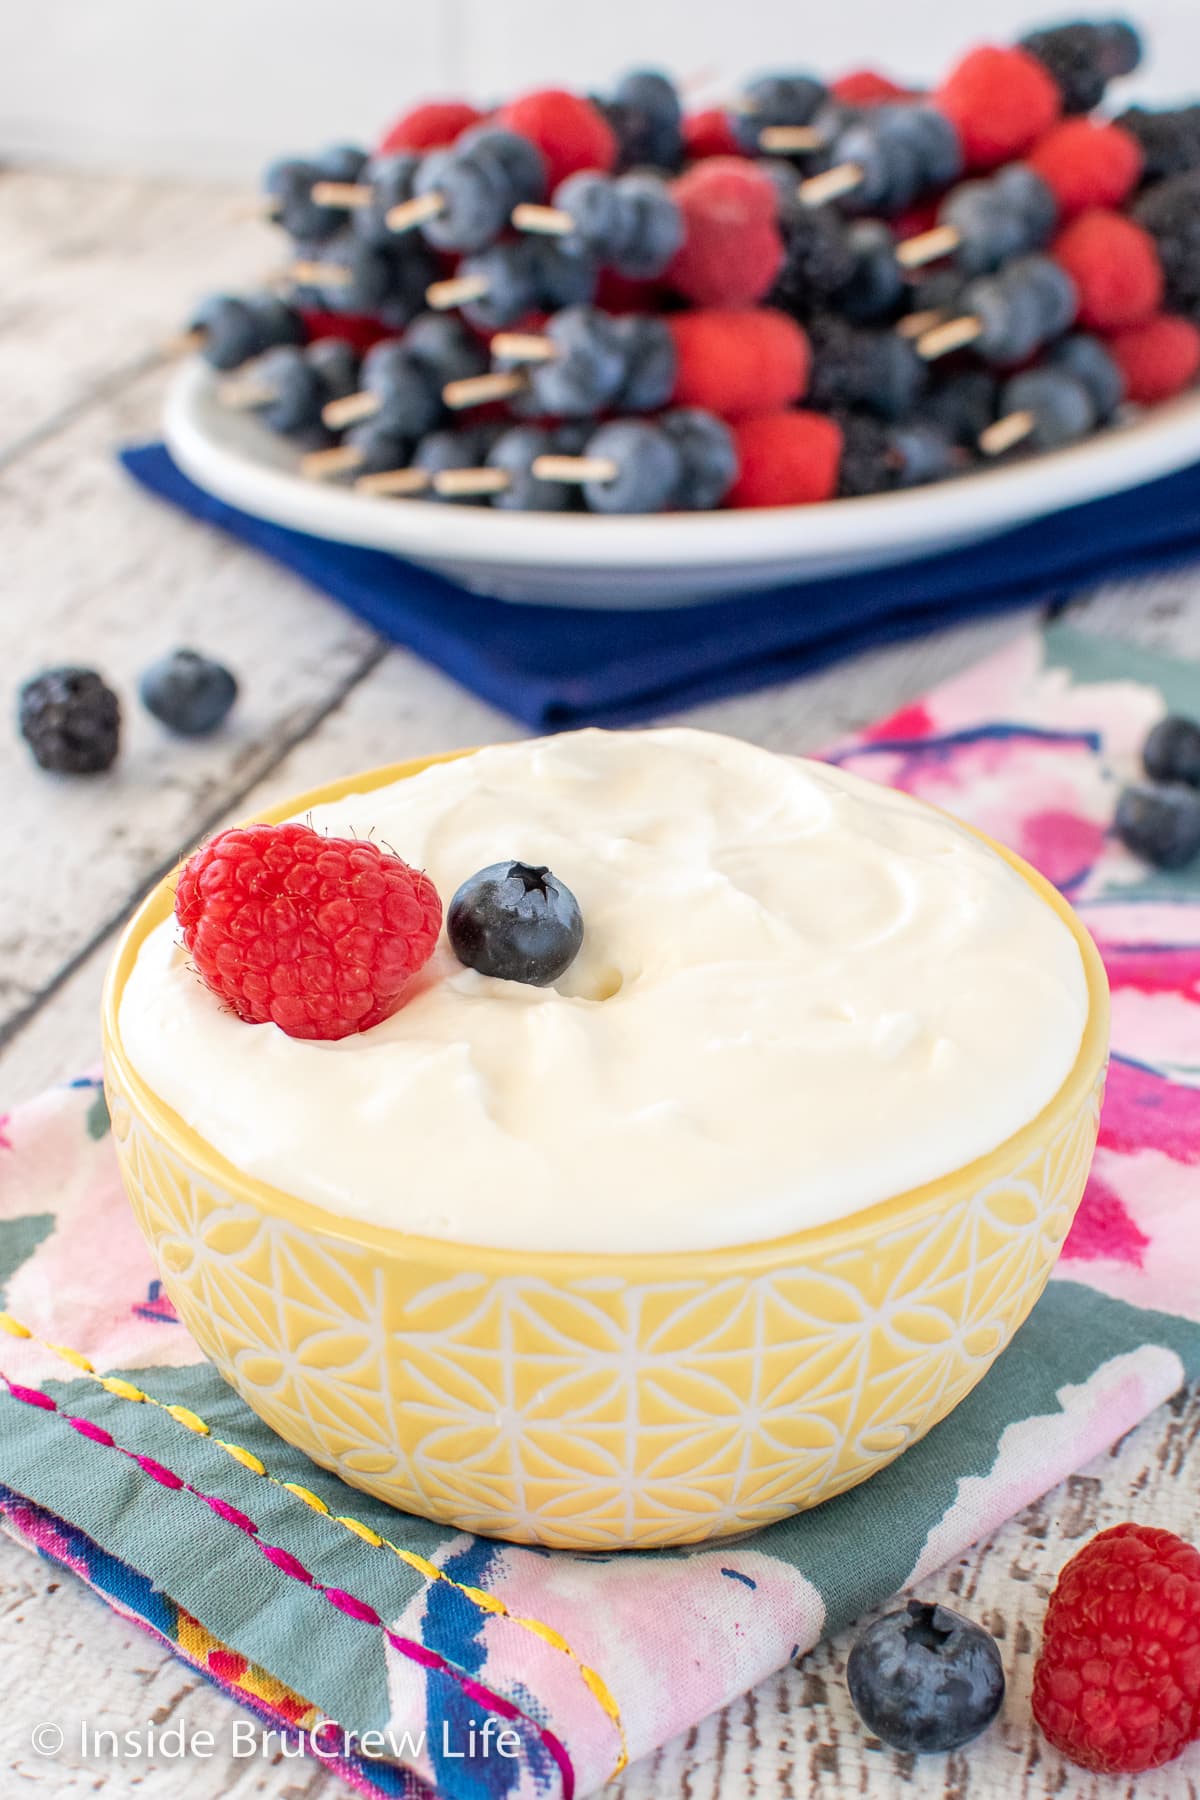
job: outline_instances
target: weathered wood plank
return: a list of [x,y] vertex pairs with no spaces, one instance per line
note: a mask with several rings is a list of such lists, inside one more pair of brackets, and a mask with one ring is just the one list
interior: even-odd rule
[[[162,381],[154,374],[89,410],[0,473],[0,528],[5,546],[0,654],[10,689],[48,663],[84,662],[102,669],[122,694],[125,712],[124,749],[113,773],[90,780],[57,778],[38,770],[11,728],[0,734],[0,766],[11,842],[22,847],[6,868],[0,927],[0,1036],[119,915],[146,880],[227,808],[367,670],[378,655],[374,636],[308,588],[204,527],[186,523],[136,490],[111,461],[116,443],[154,429]],[[134,697],[138,673],[153,656],[183,642],[225,657],[243,679],[244,694],[226,729],[207,741],[174,739],[141,709]]]

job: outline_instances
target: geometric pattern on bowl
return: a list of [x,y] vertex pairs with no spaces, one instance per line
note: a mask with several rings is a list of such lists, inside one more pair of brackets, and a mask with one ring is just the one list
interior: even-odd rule
[[1054,1262],[1082,1192],[1095,1141],[1099,1094],[1049,1144],[931,1220],[924,1215],[803,1266],[711,1277],[634,1281],[607,1274],[560,1282],[465,1267],[451,1276],[315,1234],[199,1181],[109,1088],[125,1182],[140,1225],[183,1322],[227,1380],[276,1432],[346,1480],[399,1507],[466,1529],[528,1542],[579,1547],[681,1544],[746,1530],[819,1502],[867,1477],[941,1419],[972,1388],[1027,1315]]
[[[170,882],[161,883],[128,926],[109,972],[104,1011],[106,1078],[117,1153],[133,1210],[180,1318],[225,1379],[278,1434],[349,1483],[401,1508],[483,1535],[578,1549],[684,1544],[744,1532],[829,1498],[867,1478],[930,1429],[980,1380],[1041,1294],[1081,1198],[1096,1138],[1107,1051],[1107,984],[1095,946],[1059,894],[1009,852],[999,850],[1073,929],[1087,972],[1090,1011],[1076,1067],[1042,1114],[973,1165],[843,1220],[775,1240],[705,1252],[632,1256],[502,1251],[433,1240],[337,1217],[234,1169],[138,1078],[125,1057],[118,1028],[120,994],[143,939],[172,909]],[[418,772],[426,760],[363,774],[284,803],[275,818]]]

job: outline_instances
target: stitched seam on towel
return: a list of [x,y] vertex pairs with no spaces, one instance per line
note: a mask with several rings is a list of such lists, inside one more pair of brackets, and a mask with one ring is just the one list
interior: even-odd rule
[[32,1340],[117,1398],[133,1403],[149,1404],[195,1435],[206,1436],[251,1473],[263,1477],[278,1489],[290,1493],[320,1515],[327,1517],[373,1548],[385,1548],[428,1580],[439,1580],[458,1590],[483,1613],[504,1617],[566,1656],[579,1670],[585,1686],[616,1729],[621,1743],[618,1758],[608,1779],[614,1779],[628,1764],[628,1745],[618,1703],[600,1674],[583,1661],[560,1633],[540,1620],[512,1613],[504,1601],[479,1588],[457,1582],[433,1562],[393,1542],[357,1520],[333,1513],[320,1496],[298,1483],[286,1482],[271,1473],[257,1456],[245,1448],[215,1436],[208,1424],[191,1409],[161,1401],[123,1378],[101,1376],[88,1357],[73,1348],[45,1339],[11,1314],[0,1309],[0,1330],[15,1338]]
[[222,1521],[237,1528],[254,1541],[263,1555],[279,1572],[319,1593],[334,1609],[357,1622],[375,1626],[393,1648],[421,1666],[452,1677],[466,1697],[508,1720],[519,1719],[542,1740],[559,1768],[562,1785],[562,1800],[573,1800],[575,1782],[573,1766],[565,1746],[555,1734],[506,1697],[495,1692],[427,1646],[392,1631],[369,1604],[343,1589],[326,1587],[298,1559],[281,1546],[264,1543],[254,1520],[219,1497],[207,1494],[149,1455],[131,1450],[117,1442],[107,1430],[84,1417],[66,1412],[44,1391],[19,1385],[0,1369],[0,1379],[12,1400],[36,1410],[51,1411],[93,1446],[113,1449],[168,1492],[186,1492],[205,1503]]

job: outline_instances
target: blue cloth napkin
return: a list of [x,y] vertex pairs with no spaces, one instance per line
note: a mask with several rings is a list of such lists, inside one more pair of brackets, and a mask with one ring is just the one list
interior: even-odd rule
[[[160,497],[265,552],[330,595],[389,639],[421,655],[486,700],[535,730],[632,722],[778,682],[873,647],[988,614],[1057,601],[1104,580],[1146,574],[1200,555],[1200,464],[1130,491],[1059,512],[971,546],[887,568],[674,609],[641,612],[525,606],[477,596],[387,553],[340,544],[276,526],[225,504],[190,482],[159,443],[124,449],[120,460],[137,481]],[[962,506],[970,507],[970,483],[963,481]]]

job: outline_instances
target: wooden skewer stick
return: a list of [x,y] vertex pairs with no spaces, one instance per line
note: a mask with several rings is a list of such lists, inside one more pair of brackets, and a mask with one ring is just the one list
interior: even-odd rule
[[452,277],[434,283],[425,291],[426,304],[435,311],[448,310],[485,296],[489,292],[490,282],[484,275]]
[[313,260],[302,260],[291,264],[287,271],[288,278],[296,282],[308,285],[337,286],[349,285],[353,279],[352,271],[342,265]]
[[543,362],[555,360],[559,352],[551,339],[541,334],[513,332],[499,332],[491,339],[490,348],[492,355],[499,360],[523,362]]
[[226,216],[231,224],[259,219],[272,223],[276,218],[280,202],[272,196],[261,195],[241,199],[231,205]]
[[1036,415],[1027,408],[1012,413],[994,422],[981,433],[978,442],[980,450],[986,455],[992,457],[1001,455],[1027,438],[1035,428],[1037,423]]
[[821,132],[812,126],[788,125],[765,126],[759,134],[758,140],[759,148],[770,154],[783,153],[810,152],[822,148],[826,140]]
[[445,201],[441,194],[435,192],[417,196],[390,209],[385,216],[385,224],[390,231],[398,233],[406,231],[438,216],[444,209]]
[[527,385],[526,376],[516,371],[496,371],[451,382],[442,391],[443,402],[453,411],[512,397],[524,391]]
[[372,202],[372,190],[370,185],[329,181],[318,181],[312,186],[311,198],[317,205],[354,210],[367,208]]
[[365,452],[353,446],[343,445],[306,454],[301,460],[300,473],[305,479],[322,480],[356,471],[365,460]]
[[896,260],[903,268],[916,268],[952,254],[959,246],[962,240],[959,231],[951,225],[939,225],[902,242],[896,247]]
[[817,206],[852,191],[861,184],[864,174],[862,167],[852,161],[833,167],[800,183],[796,193],[800,201],[805,206]]
[[363,390],[357,393],[339,398],[326,404],[322,411],[322,421],[332,429],[341,429],[372,417],[381,409],[382,401],[378,395],[368,390]]
[[921,357],[926,361],[934,360],[955,350],[967,347],[979,337],[983,329],[982,321],[972,315],[964,315],[946,321],[927,332],[918,339],[916,347]]
[[897,321],[895,328],[898,335],[907,339],[917,339],[933,329],[945,319],[945,310],[940,308],[928,308],[904,316]]
[[369,495],[405,497],[426,493],[432,484],[432,479],[427,471],[415,468],[384,471],[359,477],[355,484],[355,490]]
[[208,337],[208,331],[203,327],[197,327],[178,334],[167,340],[162,347],[162,351],[165,356],[173,358],[196,353],[204,347]]
[[222,406],[234,411],[254,411],[270,406],[279,396],[277,392],[252,374],[247,374],[222,383],[217,392]]
[[562,208],[531,203],[519,203],[510,214],[511,223],[516,229],[531,233],[558,236],[569,235],[575,228],[575,222],[571,214]]
[[546,454],[536,457],[531,466],[533,475],[540,480],[579,484],[590,482],[606,482],[614,480],[619,473],[619,465],[610,458],[591,456],[573,456]]
[[437,494],[452,497],[484,496],[506,491],[511,485],[511,476],[502,469],[484,467],[442,470],[434,476],[432,486]]

